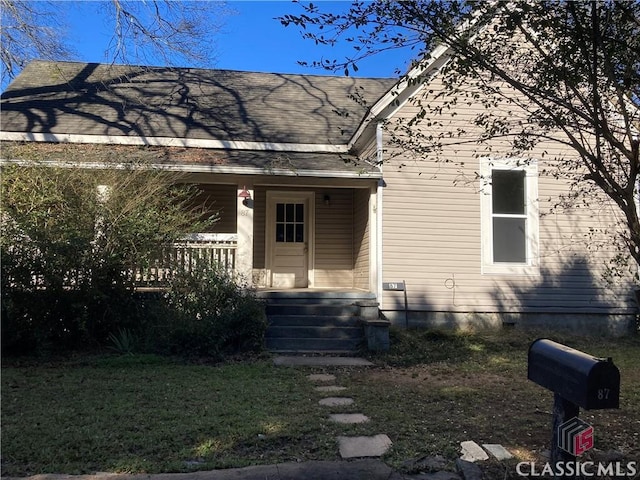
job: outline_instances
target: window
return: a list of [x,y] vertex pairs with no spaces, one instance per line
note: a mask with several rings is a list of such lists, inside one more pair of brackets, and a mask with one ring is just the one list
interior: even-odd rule
[[301,243],[305,241],[304,236],[304,204],[300,203],[276,203],[276,242],[281,243]]
[[537,169],[536,161],[511,159],[507,160],[485,159],[481,159],[482,193],[481,205],[482,217],[482,271],[487,274],[496,273],[531,274],[539,274],[538,247]]

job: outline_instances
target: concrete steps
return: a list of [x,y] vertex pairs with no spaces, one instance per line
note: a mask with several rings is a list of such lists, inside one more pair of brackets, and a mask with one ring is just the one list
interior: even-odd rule
[[350,353],[361,347],[364,341],[364,330],[359,317],[360,307],[355,303],[375,299],[375,295],[365,292],[303,291],[285,292],[258,292],[258,296],[266,303],[266,312],[269,323],[266,335],[266,348],[271,351],[304,353],[315,352]]

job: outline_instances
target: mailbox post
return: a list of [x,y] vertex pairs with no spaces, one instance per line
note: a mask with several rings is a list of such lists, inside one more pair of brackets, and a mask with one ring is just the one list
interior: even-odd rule
[[400,282],[383,282],[383,290],[388,291],[404,291],[404,312],[405,328],[409,328],[408,317],[408,306],[406,284],[404,280]]
[[561,397],[558,393],[554,393],[553,415],[552,424],[552,436],[550,454],[550,463],[555,464],[558,462],[567,462],[574,461],[576,457],[567,451],[560,448],[560,429],[563,424],[575,417],[579,417],[579,407],[575,404]]
[[554,464],[559,461],[575,461],[575,456],[560,447],[561,441],[559,427],[575,417],[578,417],[580,406],[586,410],[599,409],[614,409],[619,408],[620,373],[610,358],[606,359],[598,358],[547,339],[538,339],[530,345],[528,355],[528,379],[554,392],[553,429],[550,461]]

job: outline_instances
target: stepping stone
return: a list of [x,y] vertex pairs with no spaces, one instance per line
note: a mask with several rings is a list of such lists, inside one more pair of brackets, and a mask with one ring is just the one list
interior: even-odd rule
[[320,400],[318,403],[323,406],[344,406],[353,404],[354,400],[352,398],[344,397],[330,397]]
[[277,366],[373,366],[374,364],[366,359],[354,357],[334,357],[322,356],[314,357],[292,356],[279,356],[274,358],[273,363]]
[[313,382],[329,382],[334,381],[336,380],[336,376],[331,374],[312,374],[307,376],[307,379]]
[[465,441],[460,443],[461,447],[461,452],[462,454],[460,458],[465,461],[472,462],[488,460],[488,455],[476,442],[472,441]]
[[385,433],[373,436],[353,437],[339,436],[338,441],[340,454],[343,459],[362,457],[379,457],[386,453],[393,443]]
[[348,424],[356,424],[368,422],[371,419],[363,414],[357,413],[351,414],[330,414],[329,419],[337,423]]
[[502,445],[498,444],[483,444],[482,447],[492,455],[499,461],[507,460],[513,458],[513,455],[506,449]]
[[316,389],[314,390],[321,392],[335,392],[342,391],[346,390],[346,387],[340,386],[319,386],[314,388]]

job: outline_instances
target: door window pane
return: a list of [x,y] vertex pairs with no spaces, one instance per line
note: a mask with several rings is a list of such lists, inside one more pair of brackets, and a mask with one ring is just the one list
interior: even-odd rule
[[525,170],[492,170],[492,205],[494,214],[525,214]]
[[526,263],[526,233],[525,218],[515,218],[493,217],[493,262]]
[[305,228],[304,221],[304,203],[278,203],[276,206],[276,242],[297,243],[305,242],[304,235]]

